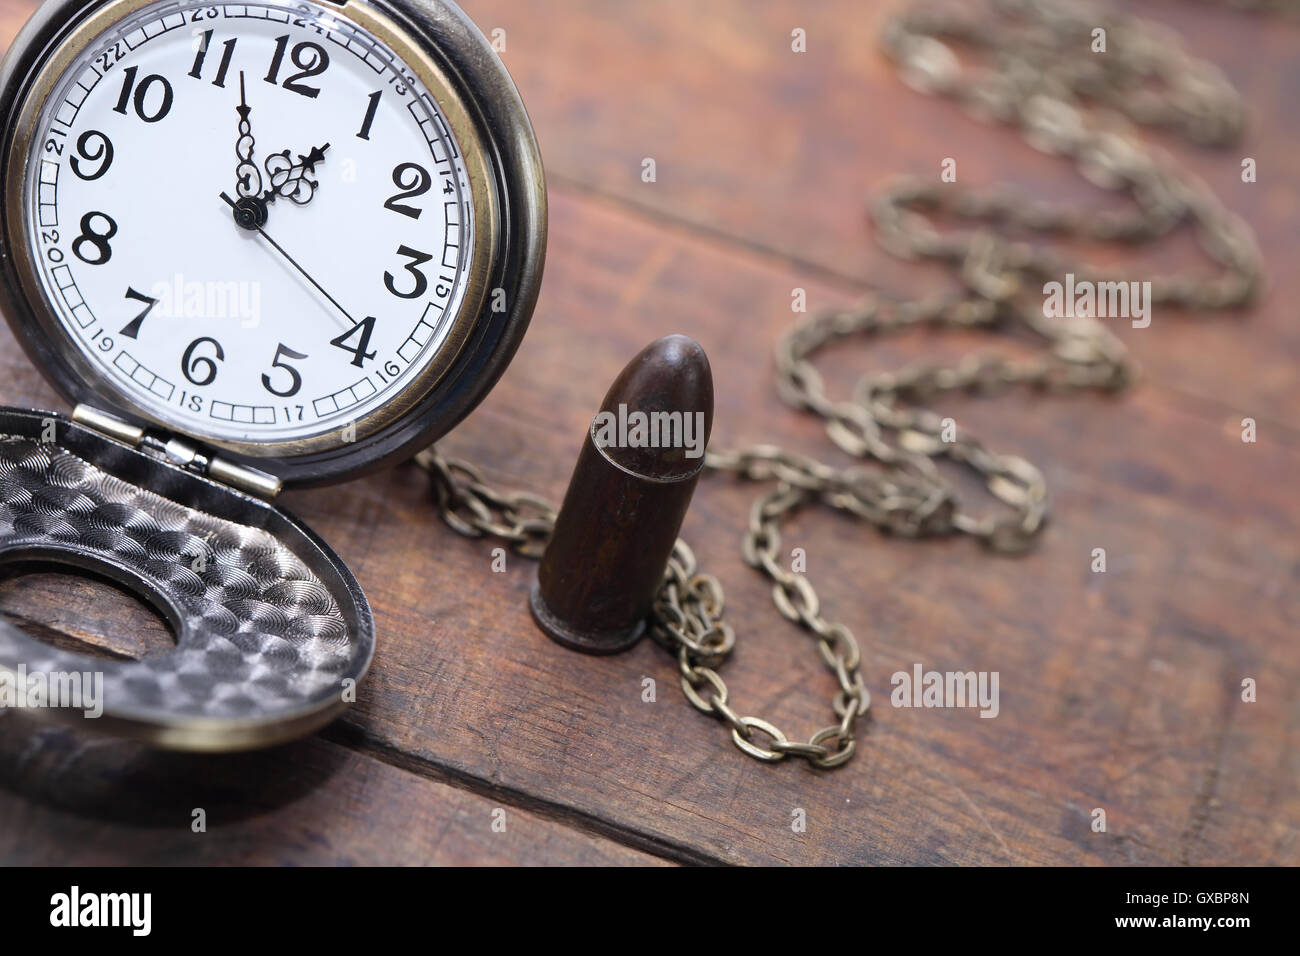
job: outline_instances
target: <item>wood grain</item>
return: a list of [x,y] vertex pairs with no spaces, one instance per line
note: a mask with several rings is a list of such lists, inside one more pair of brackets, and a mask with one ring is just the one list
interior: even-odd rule
[[151,752],[137,746],[33,726],[15,714],[0,714],[0,820],[0,857],[8,865],[348,865],[655,865],[658,861],[603,838],[422,777],[318,739],[255,754],[209,758]]
[[124,589],[104,579],[92,579],[85,575],[51,570],[49,565],[6,565],[0,565],[0,613],[35,637],[70,651],[107,659],[142,659],[162,656],[176,649],[176,637],[163,617]]
[[[1064,160],[1036,152],[1012,129],[980,124],[951,104],[905,88],[877,47],[881,27],[904,2],[872,4],[673,0],[621,3],[614,12],[601,0],[570,0],[541,6],[504,0],[466,0],[465,7],[485,29],[505,29],[505,61],[525,95],[553,179],[801,266],[804,273],[837,275],[851,284],[912,296],[952,282],[942,269],[901,263],[874,245],[864,212],[866,197],[900,174],[937,177],[944,157],[957,159],[958,182],[964,186],[1011,185],[1044,199],[1090,205],[1109,202],[1108,195],[1085,183]],[[1147,330],[1120,330],[1154,380],[1190,394],[1215,397],[1294,430],[1300,401],[1300,331],[1289,305],[1300,299],[1295,223],[1300,211],[1300,126],[1292,118],[1298,82],[1286,66],[1300,53],[1300,20],[1235,14],[1228,5],[1139,0],[1121,6],[1174,28],[1190,52],[1220,66],[1242,95],[1250,125],[1240,144],[1221,150],[1199,149],[1162,135],[1148,139],[1206,182],[1256,229],[1271,277],[1270,294],[1254,310],[1226,317],[1192,318],[1162,309]],[[1193,271],[1211,268],[1188,235],[1182,233],[1149,254],[1093,247],[1082,250],[1100,264],[1133,269],[1134,279],[1148,278],[1153,267]],[[1246,155],[1258,160],[1259,182],[1242,183],[1240,163]],[[806,30],[807,53],[791,52],[791,30]],[[643,159],[656,160],[657,182],[642,182]]]
[[[1297,675],[1293,641],[1297,503],[1281,476],[1295,471],[1297,447],[1280,441],[1244,447],[1222,412],[1146,388],[1117,403],[1094,398],[1036,403],[1022,396],[955,410],[961,426],[1043,464],[1056,498],[1055,520],[1037,553],[1021,561],[989,558],[968,542],[892,543],[860,525],[811,513],[789,530],[786,547],[802,546],[827,610],[862,635],[877,712],[858,762],[843,772],[821,775],[793,765],[762,769],[732,753],[721,727],[698,716],[679,698],[670,661],[649,644],[615,660],[587,660],[558,651],[532,628],[524,602],[532,567],[515,561],[506,575],[491,575],[489,546],[450,538],[428,522],[426,481],[410,469],[346,487],[331,499],[296,495],[292,505],[338,546],[370,590],[382,630],[376,679],[354,720],[367,738],[460,773],[508,785],[735,862],[1178,862],[1181,856],[1239,860],[1295,854],[1294,754],[1289,750]],[[795,275],[564,194],[555,202],[554,243],[570,251],[554,258],[541,315],[516,365],[479,414],[446,443],[447,451],[486,465],[493,479],[560,492],[585,424],[606,383],[660,315],[701,340],[712,357],[719,388],[715,441],[720,448],[769,437],[826,456],[816,424],[785,411],[767,383],[767,346],[789,319],[780,303]],[[726,674],[740,708],[806,734],[828,722],[831,682],[803,637],[777,620],[761,580],[742,567],[736,552],[752,492],[712,478],[702,485],[683,533],[726,585],[742,645]],[[891,710],[889,674],[918,662],[942,670],[999,670],[1005,706],[996,721],[963,712]],[[1221,844],[1181,843],[1208,778],[1227,782],[1224,761],[1243,784],[1231,810],[1201,831]],[[1278,693],[1253,705],[1235,703],[1241,678],[1259,671]],[[663,273],[633,305],[620,303],[621,292],[653,261]],[[1094,806],[1110,807],[1113,835],[1093,838],[1086,821]],[[1114,563],[1107,576],[1089,574],[1090,552],[1100,545]],[[659,681],[658,703],[641,702],[642,676]],[[809,811],[809,833],[789,831],[793,809]]]
[[[1294,490],[1300,451],[1290,264],[1298,250],[1295,150],[1300,124],[1275,73],[1254,65],[1293,60],[1293,29],[1188,8],[1185,25],[1195,49],[1222,60],[1268,121],[1251,131],[1265,178],[1230,202],[1255,225],[1276,277],[1271,297],[1240,321],[1170,322],[1125,334],[1148,368],[1148,382],[1121,398],[964,400],[942,410],[997,450],[1023,454],[1043,467],[1053,495],[1053,521],[1036,552],[1020,560],[990,558],[968,541],[899,542],[843,518],[807,511],[788,526],[784,548],[803,547],[826,612],[860,637],[874,714],[850,766],[828,774],[791,764],[763,768],[738,754],[721,726],[693,712],[679,695],[672,661],[648,643],[617,659],[590,659],[562,651],[534,630],[526,608],[532,565],[512,556],[505,574],[491,573],[491,543],[460,539],[436,520],[425,477],[411,466],[286,500],[355,570],[377,613],[376,663],[356,708],[318,740],[268,756],[299,818],[259,825],[260,790],[231,785],[224,804],[236,840],[191,845],[187,829],[167,834],[159,859],[236,862],[475,860],[633,862],[606,841],[684,862],[880,863],[1231,864],[1300,862],[1300,654],[1297,649],[1300,508]],[[651,338],[675,330],[696,336],[710,354],[717,384],[715,448],[771,440],[838,462],[818,424],[785,408],[771,389],[771,347],[791,321],[791,288],[807,288],[811,306],[851,302],[869,282],[916,294],[942,276],[897,265],[873,248],[854,202],[893,173],[929,169],[950,154],[982,182],[1015,178],[1052,196],[1084,195],[1050,160],[903,89],[873,47],[881,13],[846,4],[562,3],[544,8],[480,0],[466,5],[484,29],[507,28],[507,60],[534,115],[554,184],[548,274],[536,318],[517,360],[483,407],[445,442],[445,451],[480,464],[493,481],[561,495],[589,417],[624,362]],[[725,585],[741,646],[724,672],[737,706],[801,735],[827,724],[833,683],[804,637],[777,618],[762,580],[739,562],[738,544],[754,489],[714,477],[703,482],[683,533]],[[99,815],[80,822],[74,838],[58,802],[57,744],[40,738],[23,789],[0,797],[0,857],[114,860],[138,824]],[[891,708],[890,675],[918,663],[934,669],[998,671],[1001,713]],[[847,390],[856,371],[960,353],[984,339],[919,337],[838,349],[825,363],[832,386]],[[0,403],[65,408],[0,328]],[[483,806],[503,804],[538,818],[538,838],[521,850],[477,831]],[[1188,154],[1194,166],[1222,187],[1235,160]],[[809,29],[810,54],[796,62],[786,50],[792,25]],[[121,800],[147,792],[151,772],[121,774]],[[0,0],[0,29],[16,26],[26,2]],[[1241,443],[1240,420],[1260,418],[1260,442]],[[184,774],[168,776],[178,807],[191,802]],[[640,183],[640,160],[658,157],[659,183]],[[196,757],[189,778],[227,772]],[[1107,549],[1107,573],[1089,571],[1095,547]],[[1240,700],[1245,677],[1259,682],[1258,702]],[[1093,809],[1107,810],[1107,833],[1090,830]],[[656,702],[642,701],[643,677],[656,680]],[[414,814],[415,849],[401,843]],[[807,832],[790,828],[801,808]]]

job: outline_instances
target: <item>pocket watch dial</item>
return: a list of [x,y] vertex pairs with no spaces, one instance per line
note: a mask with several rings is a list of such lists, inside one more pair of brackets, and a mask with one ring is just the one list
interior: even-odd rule
[[79,361],[129,409],[183,433],[253,455],[281,453],[287,445],[375,431],[396,408],[408,408],[431,388],[462,346],[484,297],[477,227],[492,214],[476,191],[482,160],[459,102],[401,53],[401,35],[357,5],[265,2],[230,5],[122,0],[122,15],[59,59],[28,147],[22,198],[28,253],[41,292]]

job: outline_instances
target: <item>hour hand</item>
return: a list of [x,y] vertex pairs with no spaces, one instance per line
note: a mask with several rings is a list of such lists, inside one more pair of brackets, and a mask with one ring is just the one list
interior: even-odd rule
[[292,158],[289,149],[272,155],[265,161],[265,168],[271,183],[270,187],[261,198],[265,203],[273,203],[278,198],[283,197],[300,206],[305,206],[312,200],[319,184],[312,176],[317,166],[324,161],[331,144],[327,143],[323,146],[312,148],[308,154],[299,154],[296,161]]
[[244,74],[241,70],[240,79],[241,102],[237,109],[240,118],[239,127],[239,136],[235,150],[238,161],[236,191],[239,198],[250,199],[259,198],[263,188],[261,173],[254,159],[255,140],[253,136],[250,118],[251,108],[247,103]]

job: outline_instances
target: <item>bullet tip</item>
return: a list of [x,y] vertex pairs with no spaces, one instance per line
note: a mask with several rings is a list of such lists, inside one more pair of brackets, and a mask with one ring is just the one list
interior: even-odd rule
[[640,476],[657,480],[677,480],[694,474],[702,468],[703,456],[711,431],[714,409],[713,379],[707,355],[698,342],[686,335],[672,333],[649,344],[631,360],[611,386],[592,425],[592,435],[603,454],[620,467]]

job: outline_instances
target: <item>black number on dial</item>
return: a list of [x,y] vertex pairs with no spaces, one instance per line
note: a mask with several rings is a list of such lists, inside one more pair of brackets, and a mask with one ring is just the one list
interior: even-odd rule
[[[87,182],[102,178],[108,171],[113,161],[114,149],[110,140],[104,133],[96,130],[88,130],[78,139],[77,148],[79,156],[70,158],[70,165],[75,175]],[[88,163],[99,162],[98,168],[91,171],[83,167],[83,162]]]
[[[298,81],[315,77],[324,73],[329,66],[330,58],[325,49],[316,43],[306,41],[294,46],[291,56],[292,62],[301,72],[291,76],[284,81],[283,88],[310,98],[316,98],[321,92],[319,88],[306,85]],[[279,85],[279,75],[290,39],[288,34],[276,39],[276,51],[269,71],[265,79],[267,83]]]
[[[224,50],[213,85],[225,89],[225,82],[237,42],[237,38],[233,38],[222,43]],[[196,79],[201,79],[203,69],[209,46],[214,34],[214,30],[208,30],[203,33],[201,42],[194,61],[192,69],[188,75]]]
[[290,378],[290,386],[284,390],[277,389],[272,384],[269,373],[263,373],[261,382],[269,393],[282,397],[291,397],[297,394],[302,386],[302,379],[298,370],[284,361],[284,359],[302,360],[307,359],[308,355],[297,352],[280,343],[271,367],[278,369],[282,369],[288,373]]
[[356,135],[361,139],[369,141],[371,132],[383,94],[382,89],[370,95],[368,99],[369,104],[360,132]]
[[[367,351],[373,333],[376,320],[374,316],[369,316],[335,339],[331,340],[331,344],[350,353],[354,356],[351,364],[359,368],[364,368],[364,362],[375,358],[377,353],[373,351]],[[359,340],[356,346],[348,344],[350,339],[358,336]]]
[[134,340],[138,339],[138,335],[145,319],[156,306],[159,300],[143,294],[132,288],[128,288],[125,297],[145,304],[145,308],[127,325],[121,329],[119,334]]
[[394,184],[404,191],[394,196],[385,202],[385,207],[391,210],[414,219],[419,219],[423,210],[413,206],[402,204],[402,200],[413,198],[426,194],[431,189],[432,177],[427,170],[415,163],[403,163],[396,167],[392,176]]
[[390,272],[386,272],[384,277],[386,286],[393,295],[406,299],[415,299],[421,297],[427,291],[429,284],[428,278],[419,270],[419,266],[432,260],[432,256],[403,245],[397,251],[398,255],[414,260],[406,264],[405,269],[415,278],[415,288],[409,292],[401,292],[396,288],[394,275]]
[[[135,84],[139,68],[134,66],[125,70],[123,86],[115,111],[123,115],[128,115],[128,106],[133,103],[136,114],[147,123],[155,123],[165,118],[171,109],[174,97],[172,87],[165,77],[155,74],[145,77],[137,88]],[[149,91],[156,85],[161,85],[162,91],[161,101],[156,110],[148,112]]]
[[[103,265],[111,259],[112,251],[109,241],[118,233],[118,224],[104,212],[88,212],[80,221],[81,234],[73,243],[72,250],[78,258],[90,265]],[[97,219],[101,219],[108,224],[103,232],[94,231]],[[92,246],[97,254],[95,258],[88,257],[83,250],[87,245]]]
[[[202,337],[193,341],[187,348],[182,358],[181,367],[186,378],[195,385],[200,387],[210,385],[216,378],[218,371],[217,362],[224,361],[224,349],[217,340],[209,337]],[[198,349],[209,344],[215,347],[215,357],[194,355]]]

